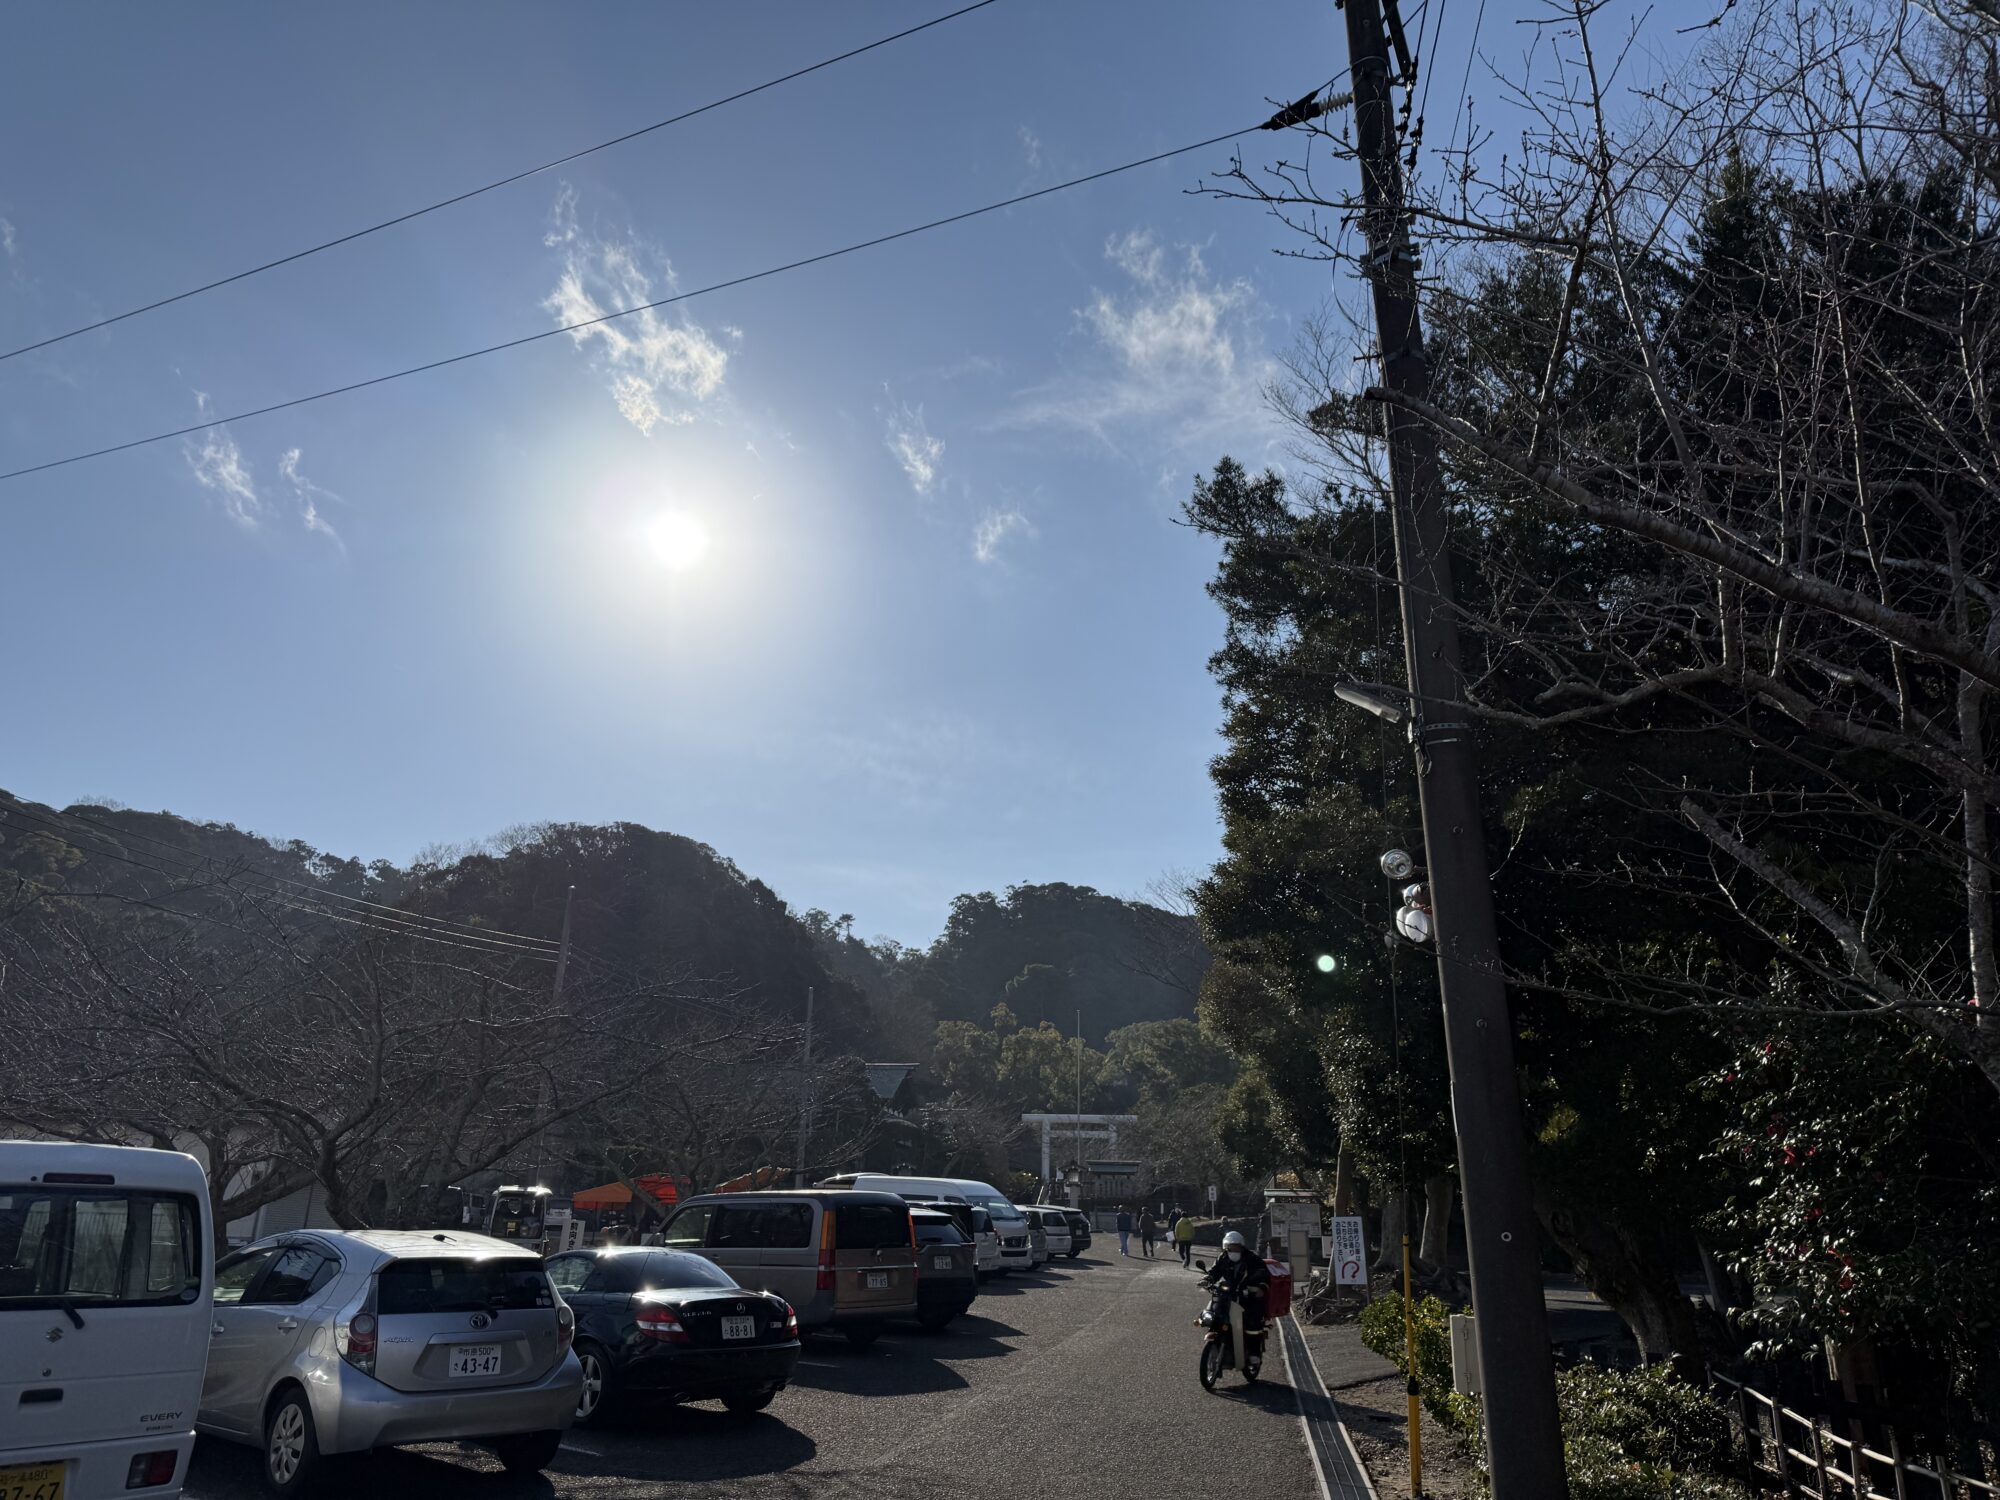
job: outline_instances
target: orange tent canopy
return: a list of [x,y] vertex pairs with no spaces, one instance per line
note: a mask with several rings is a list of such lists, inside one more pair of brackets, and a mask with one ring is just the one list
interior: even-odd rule
[[[571,1199],[574,1209],[593,1210],[629,1206],[633,1200],[631,1190],[621,1181],[576,1193]],[[648,1174],[638,1179],[641,1190],[663,1205],[672,1206],[678,1202],[679,1194],[674,1180],[666,1174]]]

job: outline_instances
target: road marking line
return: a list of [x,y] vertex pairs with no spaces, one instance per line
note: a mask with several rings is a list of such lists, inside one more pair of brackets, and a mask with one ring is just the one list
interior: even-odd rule
[[[1311,1353],[1293,1317],[1278,1318],[1280,1346],[1322,1500],[1380,1500],[1378,1495],[1312,1359]],[[1327,1427],[1337,1436],[1340,1447],[1334,1448]],[[1319,1419],[1318,1425],[1308,1413],[1309,1401]],[[1300,1358],[1294,1359],[1293,1347],[1296,1342]],[[1337,1472],[1329,1476],[1329,1465]],[[1323,1456],[1322,1443],[1329,1449]]]
[[559,1445],[562,1449],[583,1454],[592,1457],[603,1457],[602,1451],[590,1448],[564,1439]]

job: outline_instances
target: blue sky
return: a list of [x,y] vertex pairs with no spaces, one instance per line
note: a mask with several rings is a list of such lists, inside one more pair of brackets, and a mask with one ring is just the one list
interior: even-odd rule
[[[533,819],[632,820],[708,841],[795,904],[854,913],[860,932],[928,942],[956,892],[1059,879],[1135,895],[1165,871],[1202,868],[1219,848],[1206,761],[1218,749],[1210,549],[1173,521],[1193,475],[1227,452],[1254,464],[1284,456],[1259,387],[1333,285],[1325,269],[1273,255],[1284,234],[1253,209],[1185,194],[1219,148],[935,234],[413,380],[0,486],[12,643],[0,786],[58,805],[90,794],[395,861]],[[687,289],[1221,132],[1321,83],[1345,60],[1339,13],[1327,2],[1001,4],[770,93],[339,250],[0,366],[0,469],[36,462],[536,331],[569,312]],[[0,30],[0,338],[9,347],[195,284],[637,126],[951,8],[927,4],[10,7]],[[1454,93],[1477,6],[1458,0],[1433,75]],[[1536,0],[1491,0],[1483,49],[1518,56],[1508,23]],[[691,523],[707,533],[707,555],[682,569],[670,539]]]

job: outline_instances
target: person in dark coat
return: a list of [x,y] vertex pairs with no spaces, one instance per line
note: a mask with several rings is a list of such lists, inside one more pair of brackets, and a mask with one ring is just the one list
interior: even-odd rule
[[1128,1207],[1120,1204],[1116,1217],[1115,1224],[1119,1240],[1121,1256],[1129,1256],[1129,1241],[1133,1226],[1133,1217]]

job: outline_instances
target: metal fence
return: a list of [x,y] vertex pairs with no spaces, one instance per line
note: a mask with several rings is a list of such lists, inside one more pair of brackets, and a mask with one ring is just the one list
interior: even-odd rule
[[1999,1486],[1945,1469],[1931,1469],[1904,1456],[1893,1430],[1887,1434],[1888,1452],[1882,1452],[1834,1431],[1824,1419],[1799,1413],[1741,1382],[1716,1373],[1713,1378],[1732,1401],[1746,1455],[1758,1474],[1777,1483],[1785,1495],[1813,1500],[1985,1500],[2000,1496]]

